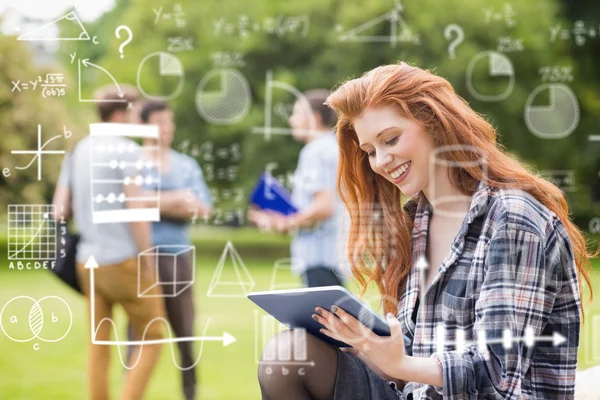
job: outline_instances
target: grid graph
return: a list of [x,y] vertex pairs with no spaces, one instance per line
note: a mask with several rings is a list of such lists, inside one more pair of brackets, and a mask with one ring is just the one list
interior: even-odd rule
[[56,223],[53,217],[54,213],[54,206],[50,205],[8,205],[8,259],[19,260],[55,260],[57,255],[57,250]]

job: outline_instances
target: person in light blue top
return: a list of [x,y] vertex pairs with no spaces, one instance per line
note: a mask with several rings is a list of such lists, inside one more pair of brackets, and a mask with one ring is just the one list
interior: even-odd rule
[[[175,248],[171,249],[167,246],[180,245],[190,245],[191,241],[188,234],[189,222],[195,218],[200,219],[209,214],[213,204],[209,189],[204,179],[203,173],[195,159],[187,155],[178,152],[169,147],[161,146],[162,157],[161,169],[154,171],[158,179],[153,180],[150,185],[145,185],[145,190],[156,191],[161,190],[161,221],[152,223],[152,241],[155,246],[165,246],[166,252],[176,252]],[[153,111],[155,113],[168,115],[172,111]]]
[[[167,149],[169,167],[160,172],[160,189],[155,182],[144,187],[149,190],[161,190],[161,205],[161,222],[152,222],[152,238],[154,246],[163,245],[187,245],[191,244],[188,232],[190,219],[201,218],[208,213],[213,205],[209,190],[204,180],[203,174],[195,159],[172,149]],[[203,203],[204,207],[195,206],[191,203],[197,201]],[[191,207],[196,209],[195,215],[190,211]],[[181,209],[175,206],[180,203]]]
[[[171,149],[175,128],[173,112],[165,102],[150,101],[142,106],[141,119],[143,123],[159,125],[159,140],[148,139],[144,140],[144,149],[149,149],[145,157],[153,161],[153,165],[157,165],[153,172],[154,178],[144,188],[149,193],[159,192],[161,221],[152,223],[152,241],[154,246],[159,246],[158,266],[160,282],[182,282],[175,284],[162,284],[162,288],[168,318],[176,337],[193,337],[194,307],[192,287],[186,284],[192,280],[194,266],[190,251],[186,251],[192,244],[188,234],[189,222],[195,218],[199,219],[210,215],[212,211],[212,200],[201,169],[195,159]],[[196,399],[196,371],[192,366],[195,362],[192,350],[192,342],[177,342],[180,353],[181,361],[179,365],[182,370],[182,386],[186,400]]]
[[337,194],[336,179],[339,149],[332,129],[336,121],[335,113],[324,104],[329,92],[323,89],[316,89],[305,92],[295,104],[289,121],[294,139],[305,144],[300,153],[293,181],[292,194],[292,203],[300,211],[288,216],[269,211],[250,209],[249,218],[256,226],[292,233],[291,253],[292,265],[292,272],[302,276],[304,284],[309,287],[339,285],[343,285],[348,275],[345,271],[345,235],[343,225],[344,208]]

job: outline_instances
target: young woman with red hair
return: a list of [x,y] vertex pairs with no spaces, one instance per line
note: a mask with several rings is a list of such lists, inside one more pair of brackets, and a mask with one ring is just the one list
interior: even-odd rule
[[[348,252],[354,276],[364,289],[373,281],[379,287],[392,336],[380,338],[337,306],[330,310],[316,308],[314,318],[323,325],[322,333],[353,346],[344,352],[309,334],[307,343],[308,359],[315,363],[299,372],[300,367],[286,366],[287,374],[277,374],[265,364],[259,368],[259,380],[264,399],[573,399],[581,314],[580,291],[584,279],[589,286],[589,255],[583,235],[570,219],[565,196],[555,185],[529,171],[496,143],[496,130],[480,115],[473,111],[444,78],[404,63],[379,67],[341,85],[326,101],[338,113],[337,138],[341,153],[337,187],[351,218]],[[283,331],[266,346],[269,353],[290,343]]]

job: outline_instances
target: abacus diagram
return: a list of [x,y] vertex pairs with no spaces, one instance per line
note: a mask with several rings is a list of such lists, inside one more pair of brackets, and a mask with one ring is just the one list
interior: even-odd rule
[[[144,160],[142,156],[142,147],[130,140],[124,140],[116,144],[111,138],[116,135],[121,138],[158,138],[158,130],[156,125],[108,124],[97,123],[99,124],[90,124],[90,137],[92,141],[90,154],[92,173],[91,187],[93,203],[93,223],[106,223],[140,221],[160,221],[159,208],[160,192],[156,191],[154,195],[127,198],[124,192],[118,193],[111,192],[105,193],[104,189],[107,179],[94,177],[102,170],[116,171],[120,170],[124,174],[115,174],[115,179],[108,179],[109,183],[116,181],[124,186],[133,185],[140,186],[156,183],[160,190],[160,180],[152,171],[160,166],[150,160]],[[136,205],[126,209],[122,206],[126,202]],[[147,149],[152,146],[143,146]],[[159,148],[153,148],[154,152]]]

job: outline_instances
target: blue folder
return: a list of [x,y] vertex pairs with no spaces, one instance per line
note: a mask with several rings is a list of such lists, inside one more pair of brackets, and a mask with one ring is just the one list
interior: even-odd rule
[[262,209],[277,211],[283,214],[288,215],[298,212],[298,210],[292,203],[291,196],[288,190],[276,179],[271,175],[267,173],[262,173],[258,182],[251,195],[250,202]]

